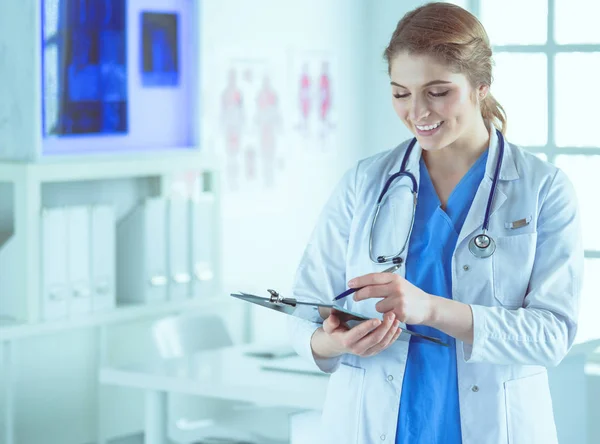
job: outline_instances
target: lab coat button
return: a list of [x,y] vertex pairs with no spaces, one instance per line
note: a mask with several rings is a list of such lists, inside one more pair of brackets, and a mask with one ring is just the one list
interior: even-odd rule
[[380,437],[380,438],[383,442],[386,438],[386,435],[384,434],[383,433]]
[[473,392],[477,392],[479,391],[479,387],[477,385],[473,385],[475,386],[472,386],[472,390]]
[[470,268],[469,265],[464,265],[463,268],[464,271],[469,271]]
[[388,375],[387,379],[389,380],[387,381],[393,381],[393,379],[394,379],[392,375]]

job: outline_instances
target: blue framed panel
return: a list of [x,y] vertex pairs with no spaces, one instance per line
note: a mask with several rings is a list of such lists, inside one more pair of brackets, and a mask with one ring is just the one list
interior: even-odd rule
[[141,73],[143,85],[147,87],[156,86],[177,86],[179,82],[179,32],[178,17],[177,13],[141,12]]
[[126,133],[128,128],[127,51],[126,0],[42,0],[42,11],[43,127],[45,136],[55,136]]

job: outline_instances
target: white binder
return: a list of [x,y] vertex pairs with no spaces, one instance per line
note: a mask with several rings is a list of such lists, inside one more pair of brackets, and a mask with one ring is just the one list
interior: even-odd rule
[[215,272],[213,260],[215,255],[216,239],[217,231],[215,225],[215,201],[213,193],[202,193],[199,198],[191,203],[191,222],[190,224],[192,253],[191,257],[193,274],[192,297],[213,297],[215,289]]
[[114,207],[106,205],[99,205],[93,207],[91,211],[91,254],[92,298],[92,311],[99,311],[108,310],[115,308],[116,302],[115,286],[116,258],[116,231]]
[[188,225],[189,225],[189,200],[181,198],[174,198],[169,200],[168,209],[168,244],[169,288],[169,299],[174,300],[180,300],[188,298],[190,294],[190,283],[191,279],[190,266],[190,249],[189,245],[190,241]]
[[70,207],[66,209],[68,222],[67,243],[67,273],[71,296],[71,301],[69,311],[71,317],[76,317],[79,315],[91,312],[92,307],[90,269],[90,211],[89,207],[79,206],[74,207]]
[[165,200],[161,198],[149,198],[135,208],[117,224],[117,293],[118,302],[131,303],[154,303],[167,300],[168,280],[167,260],[166,205]]
[[67,242],[68,220],[66,211],[60,207],[53,209],[43,209],[41,216],[41,264],[42,292],[42,315],[45,320],[53,320],[67,318],[71,294],[68,283],[67,248]]

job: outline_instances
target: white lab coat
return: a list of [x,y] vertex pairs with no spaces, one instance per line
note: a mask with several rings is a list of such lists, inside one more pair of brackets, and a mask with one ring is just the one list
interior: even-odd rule
[[[557,365],[568,352],[575,338],[583,267],[583,256],[578,209],[574,190],[564,172],[507,142],[490,220],[489,232],[498,245],[495,254],[487,259],[476,258],[468,251],[468,241],[481,230],[498,154],[498,138],[492,130],[486,171],[459,236],[452,261],[452,299],[471,305],[474,321],[474,345],[456,341],[458,384],[463,444],[551,444],[557,441],[546,367]],[[344,176],[323,211],[302,258],[294,284],[294,298],[326,302],[347,288],[347,281],[352,277],[382,270],[385,266],[372,263],[369,257],[368,242],[374,204],[387,178],[398,170],[409,140],[394,149],[362,160]],[[389,348],[376,356],[364,358],[349,354],[315,363],[324,371],[331,374],[322,414],[323,442],[350,443],[394,442],[399,404],[408,349],[408,339],[402,337]],[[310,339],[318,325],[290,317],[290,335],[297,353],[313,361]],[[377,233],[381,237],[389,236],[387,244],[397,246],[399,239],[404,239],[410,216],[394,210],[397,223]],[[377,300],[355,302],[348,296],[346,303],[349,309],[372,316],[378,315],[374,307]],[[419,179],[420,147],[416,143],[407,168]],[[389,191],[391,208],[403,208],[403,202],[393,202],[395,184]],[[525,219],[530,222],[519,228],[510,228],[510,222]],[[444,368],[438,377],[444,378]]]

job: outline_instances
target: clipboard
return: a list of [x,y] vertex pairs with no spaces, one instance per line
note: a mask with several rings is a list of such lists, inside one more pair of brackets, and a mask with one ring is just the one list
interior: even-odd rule
[[[242,292],[230,294],[231,296],[241,300],[265,307],[275,311],[300,318],[318,324],[322,324],[329,315],[334,312],[341,322],[346,323],[350,328],[371,318],[334,304],[300,301],[293,298],[283,298],[279,293],[274,290],[268,290],[270,297],[263,297]],[[402,328],[401,336],[405,334],[423,339],[448,348],[448,344],[437,338],[425,335]]]

